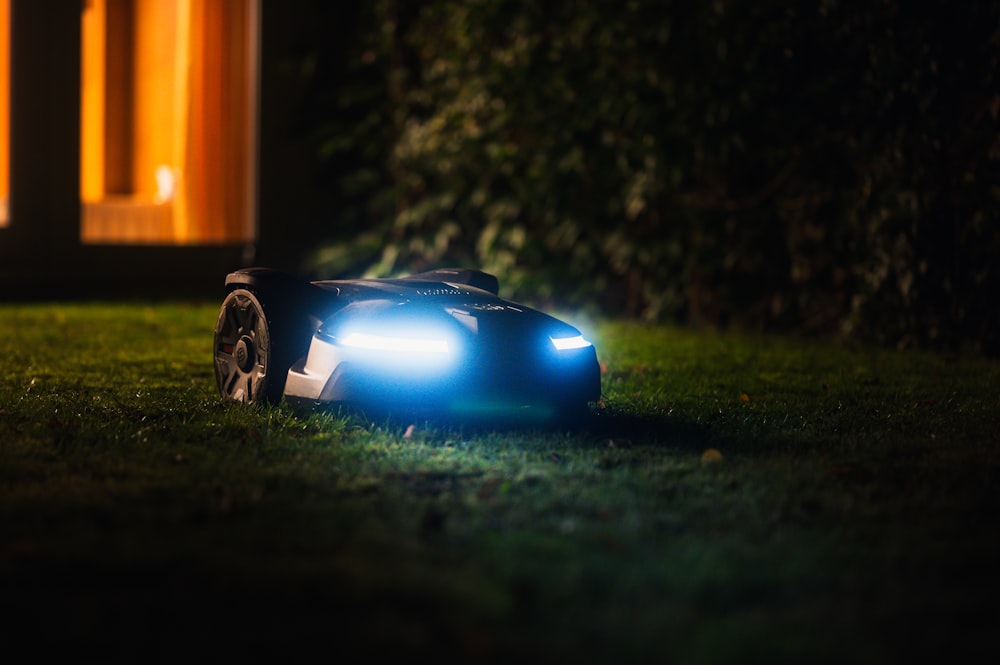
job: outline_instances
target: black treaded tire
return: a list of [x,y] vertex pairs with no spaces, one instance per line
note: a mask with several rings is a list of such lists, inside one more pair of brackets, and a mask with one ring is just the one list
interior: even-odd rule
[[276,302],[271,302],[254,289],[237,288],[228,293],[221,306],[215,329],[214,345],[215,375],[221,397],[252,404],[270,403],[275,404],[281,401],[288,370],[297,359],[306,352],[309,341],[308,332],[293,325],[298,317]]

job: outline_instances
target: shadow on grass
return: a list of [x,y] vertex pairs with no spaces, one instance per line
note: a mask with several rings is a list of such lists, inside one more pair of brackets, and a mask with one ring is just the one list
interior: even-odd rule
[[501,433],[545,436],[566,435],[612,447],[630,447],[638,445],[662,446],[700,454],[709,446],[718,447],[748,444],[749,439],[716,431],[710,424],[698,423],[673,415],[620,413],[604,408],[593,407],[564,410],[528,408],[444,414],[427,410],[392,411],[385,409],[360,408],[347,405],[308,405],[296,404],[293,409],[297,414],[324,413],[348,419],[362,426],[380,428],[384,431],[404,433],[411,427],[460,433],[463,438]]

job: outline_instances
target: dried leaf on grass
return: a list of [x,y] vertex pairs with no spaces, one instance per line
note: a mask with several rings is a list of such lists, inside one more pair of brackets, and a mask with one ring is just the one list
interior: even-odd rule
[[709,448],[704,451],[701,456],[701,462],[705,464],[709,464],[721,462],[724,458],[721,452],[714,448]]

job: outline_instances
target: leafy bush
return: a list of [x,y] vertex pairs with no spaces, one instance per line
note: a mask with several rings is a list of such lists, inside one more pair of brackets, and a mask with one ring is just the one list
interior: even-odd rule
[[496,273],[511,297],[596,307],[611,315],[723,325],[844,333],[895,344],[973,345],[997,351],[999,322],[991,304],[1000,281],[993,259],[1000,250],[1000,131],[997,81],[1000,11],[995,3],[973,1],[959,7],[876,2],[859,9],[828,0],[809,7],[785,3],[569,2],[434,0],[410,4],[380,0],[362,14],[347,61],[326,64],[339,72],[337,97],[318,114],[316,149],[327,161],[332,187],[331,240],[312,262],[317,274],[399,273],[447,264],[475,265]]

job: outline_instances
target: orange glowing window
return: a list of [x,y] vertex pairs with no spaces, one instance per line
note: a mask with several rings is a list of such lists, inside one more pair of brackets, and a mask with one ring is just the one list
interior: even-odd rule
[[0,228],[7,226],[9,222],[8,208],[9,190],[9,128],[10,46],[10,0],[0,0]]
[[88,243],[227,243],[253,240],[254,233],[253,189],[255,169],[256,24],[259,0],[85,0],[82,25],[81,170],[81,239]]

